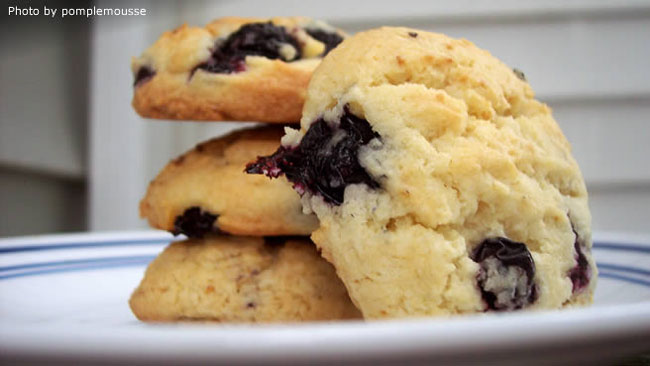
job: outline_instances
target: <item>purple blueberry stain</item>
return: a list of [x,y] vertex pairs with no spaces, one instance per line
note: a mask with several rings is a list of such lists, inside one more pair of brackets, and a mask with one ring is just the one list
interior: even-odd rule
[[147,66],[143,66],[138,69],[138,70],[135,76],[134,84],[134,87],[136,87],[143,84],[151,79],[155,76],[155,71],[151,68]]
[[[251,23],[243,26],[231,34],[224,40],[217,43],[209,59],[205,62],[197,66],[192,70],[191,75],[198,69],[214,73],[234,73],[246,70],[245,60],[246,56],[262,56],[271,59],[280,59],[287,62],[295,61],[301,57],[301,49],[296,38],[287,32],[284,27],[276,26],[269,22],[265,23]],[[287,44],[291,46],[295,49],[295,54],[290,57],[282,54],[281,48]]]
[[537,300],[537,288],[534,281],[535,273],[535,264],[529,251],[524,243],[516,242],[503,237],[486,238],[471,254],[471,259],[478,263],[480,267],[477,277],[477,282],[488,311],[510,311],[524,308]]
[[333,32],[329,32],[319,29],[312,29],[308,28],[304,30],[313,38],[321,42],[325,45],[325,51],[319,56],[324,56],[326,55],[339,44],[343,41],[343,37],[337,33]]
[[174,222],[174,228],[172,232],[175,235],[183,234],[190,238],[203,238],[206,234],[213,233],[222,233],[219,229],[214,227],[214,224],[218,216],[218,215],[213,214],[206,211],[202,211],[200,207],[195,206],[186,209],[182,215],[177,216]]
[[274,154],[266,157],[259,157],[257,161],[247,165],[245,171],[250,174],[264,174],[272,178],[278,177],[283,173],[301,195],[306,192],[321,195],[326,202],[336,205],[343,204],[345,188],[351,184],[364,184],[373,189],[381,187],[367,172],[361,165],[358,160],[359,149],[374,139],[380,138],[367,121],[352,114],[346,105],[338,123],[328,122],[321,118],[314,122],[306,133],[297,147],[289,148],[281,146]]
[[589,286],[591,275],[591,268],[587,259],[584,253],[585,249],[585,246],[583,241],[575,230],[572,223],[572,230],[575,236],[574,245],[575,254],[574,256],[576,263],[574,267],[569,270],[568,275],[572,283],[572,293],[579,293]]

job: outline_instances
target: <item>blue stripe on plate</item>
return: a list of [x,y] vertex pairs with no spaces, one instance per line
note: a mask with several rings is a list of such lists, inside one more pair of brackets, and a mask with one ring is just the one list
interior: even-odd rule
[[66,260],[46,262],[40,262],[0,267],[0,272],[4,272],[36,268],[51,267],[55,267],[88,264],[110,262],[131,261],[146,260],[150,261],[154,259],[156,255],[140,255],[138,256],[120,256],[110,257],[90,258],[84,259]]
[[593,245],[593,249],[617,250],[622,251],[632,251],[646,253],[650,253],[650,246],[639,245],[627,244],[621,244],[601,242],[595,242]]
[[130,260],[115,262],[92,263],[79,265],[56,268],[22,272],[4,275],[0,275],[0,280],[4,280],[8,279],[46,274],[69,272],[88,271],[102,269],[111,269],[125,267],[142,266],[147,265],[150,261],[150,259],[143,260],[142,258],[138,260]]
[[[37,251],[76,248],[132,245],[167,244],[175,240],[173,237],[168,239],[141,239],[137,240],[127,239],[106,241],[88,242],[74,242],[53,244],[7,247],[6,248],[0,247],[0,253],[8,253],[30,251]],[[629,251],[641,252],[646,253],[650,253],[650,246],[646,245],[609,243],[605,242],[595,242],[593,246],[594,249]]]
[[[24,272],[5,275],[0,275],[0,280],[3,280],[15,278],[67,272],[76,272],[103,269],[111,269],[138,266],[143,266],[149,263],[151,259],[141,259],[139,260],[132,260],[116,262],[95,263],[57,268]],[[650,288],[650,281],[633,278],[618,274],[601,271],[598,277],[618,280]]]
[[650,287],[650,281],[647,281],[635,278],[629,277],[619,274],[607,272],[600,271],[598,275],[599,278],[606,278],[618,280],[627,282],[647,287]]
[[[54,267],[59,267],[57,268],[39,269],[30,271],[0,275],[0,280],[22,277],[65,272],[86,271],[90,270],[120,268],[130,266],[142,266],[147,264],[156,257],[153,255],[141,255],[139,256],[107,257],[101,258],[94,258],[78,260],[69,260],[48,262],[32,263],[30,264],[0,267],[0,271],[4,272],[27,269]],[[604,263],[598,263],[600,270],[599,277],[619,280],[647,287],[650,287],[650,281],[629,277],[622,274],[604,271],[602,269],[616,270],[633,273],[641,273],[647,275],[650,271],[637,268]]]
[[54,250],[61,249],[97,247],[132,245],[168,244],[175,240],[171,238],[169,239],[151,239],[129,240],[128,239],[122,240],[103,241],[91,242],[82,242],[64,243],[26,246],[6,247],[7,248],[0,247],[0,253],[8,253],[32,251]]
[[650,276],[650,270],[648,270],[641,268],[629,266],[625,266],[614,264],[607,263],[597,262],[598,269],[603,269],[617,271],[627,272],[641,275]]
[[[117,262],[127,260],[153,260],[156,255],[141,255],[139,256],[121,256],[79,259],[44,262],[40,262],[9,266],[0,267],[0,273],[4,272],[34,268],[62,266],[84,264],[111,262]],[[597,262],[598,269],[626,272],[648,276],[650,276],[650,271],[639,267],[627,266],[601,262]]]

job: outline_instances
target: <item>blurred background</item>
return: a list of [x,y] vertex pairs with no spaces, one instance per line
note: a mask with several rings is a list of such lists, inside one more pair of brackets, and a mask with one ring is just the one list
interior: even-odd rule
[[467,38],[524,73],[540,99],[549,104],[571,144],[587,182],[594,230],[650,233],[650,73],[647,65],[650,58],[650,1],[547,0],[443,1],[408,0],[394,1],[178,1],[15,2],[22,7],[140,7],[148,9],[145,17],[78,17],[60,18],[8,16],[3,8],[0,34],[0,236],[93,230],[130,230],[147,228],[138,215],[138,203],[148,183],[167,161],[201,141],[220,134],[242,124],[153,121],[140,119],[130,107],[133,80],[130,69],[130,57],[138,55],[164,32],[183,23],[202,25],[217,17],[230,15],[253,16],[304,15],[325,20],[351,33],[382,25],[403,25]]

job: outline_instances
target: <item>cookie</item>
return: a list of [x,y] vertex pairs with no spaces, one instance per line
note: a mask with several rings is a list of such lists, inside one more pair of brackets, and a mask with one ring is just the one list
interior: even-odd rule
[[256,236],[295,235],[308,235],[319,226],[316,216],[303,214],[300,199],[286,180],[271,180],[265,177],[249,175],[244,172],[245,164],[258,156],[272,153],[279,145],[283,131],[281,126],[265,126],[236,131],[200,144],[193,149],[169,162],[149,185],[145,196],[140,203],[140,215],[148,220],[152,227],[191,237],[201,237],[208,233],[225,233]]
[[148,267],[141,283],[131,296],[129,304],[136,317],[143,321],[177,321],[186,320],[228,322],[275,322],[336,320],[360,318],[360,313],[351,302],[344,286],[336,276],[333,267],[319,256],[314,245],[308,239],[292,238],[286,240],[228,236],[213,236],[202,239],[193,239],[170,244]]
[[166,33],[139,57],[132,60],[131,66],[135,81],[132,105],[142,117],[166,119],[218,121],[223,120],[273,122],[282,123],[299,121],[307,85],[313,71],[324,55],[341,42],[345,34],[323,22],[304,17],[250,18],[226,17],[214,21],[203,28],[184,25]]
[[591,231],[586,186],[568,143],[546,105],[536,100],[529,84],[518,73],[469,41],[412,29],[387,27],[363,32],[344,41],[325,58],[313,76],[307,94],[300,131],[290,130],[283,138],[283,146],[275,153],[248,166],[249,173],[284,174],[303,195],[304,208],[315,211],[321,224],[311,237],[332,264],[366,318],[440,315],[524,309],[551,309],[592,302],[597,270],[591,255]]

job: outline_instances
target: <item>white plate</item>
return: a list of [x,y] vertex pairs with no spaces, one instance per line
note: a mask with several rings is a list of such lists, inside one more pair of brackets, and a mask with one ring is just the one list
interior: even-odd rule
[[72,360],[103,363],[223,363],[337,363],[341,362],[378,363],[415,363],[435,361],[444,364],[497,362],[501,364],[548,364],[584,362],[605,362],[636,353],[650,351],[650,238],[609,235],[596,236],[594,251],[600,271],[594,306],[589,308],[542,312],[522,312],[507,314],[486,314],[445,319],[417,319],[388,321],[258,325],[179,324],[155,325],[139,323],[127,307],[127,299],[140,280],[145,266],[172,238],[167,234],[155,232],[63,235],[0,239],[0,361],[25,361],[63,364]]

